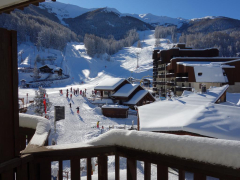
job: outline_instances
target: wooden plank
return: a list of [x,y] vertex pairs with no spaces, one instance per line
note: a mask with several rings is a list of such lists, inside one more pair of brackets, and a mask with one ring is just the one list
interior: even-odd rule
[[194,173],[194,180],[206,180],[206,175],[199,173]]
[[179,169],[178,173],[179,175],[179,180],[185,180],[185,171],[180,169]]
[[74,158],[70,160],[71,162],[71,180],[80,180],[80,158]]
[[35,173],[34,168],[35,170],[34,166],[34,162],[32,161],[28,163],[28,167],[29,177],[30,180],[34,180],[35,176],[35,174],[34,171]]
[[120,180],[120,175],[119,171],[120,167],[119,168],[120,164],[119,159],[119,155],[115,155],[115,180]]
[[91,180],[92,169],[91,162],[91,157],[90,157],[88,158],[87,159],[87,180]]
[[1,60],[0,73],[0,78],[1,76],[0,83],[5,85],[0,88],[0,112],[1,116],[0,127],[0,145],[4,144],[5,145],[0,147],[0,163],[2,163],[9,160],[14,158],[15,154],[15,152],[14,147],[15,149],[14,122],[13,102],[12,73],[12,67],[11,56],[12,52],[11,45],[11,31],[9,31],[5,29],[0,28],[0,40],[1,38],[0,47]]
[[16,180],[21,180],[22,179],[21,176],[21,166],[20,166],[16,168]]
[[168,167],[166,166],[160,165],[162,164],[157,164],[157,180],[168,180]]
[[151,163],[149,163],[145,161],[144,164],[144,180],[150,180],[151,178]]
[[101,180],[107,180],[108,178],[108,166],[107,162],[108,158],[107,156],[99,156],[98,159],[98,179]]
[[63,164],[62,160],[59,160],[59,173],[58,174],[59,180],[63,180],[63,171],[62,173],[63,168]]
[[202,173],[206,174],[208,176],[217,177],[215,178],[232,179],[236,179],[236,180],[240,178],[240,169],[235,169],[228,167],[219,165],[200,162],[199,161],[189,160],[173,156],[160,154],[152,153],[140,150],[129,148],[117,146],[117,152],[119,156],[126,157],[131,157],[140,161],[144,161],[149,162],[156,164],[160,164],[165,166],[174,168],[179,169],[184,169],[185,171]]
[[52,161],[44,160],[40,163],[40,180],[47,180],[51,179],[51,162]]
[[136,164],[136,160],[132,158],[127,158],[127,180],[136,180],[137,178],[137,173]]

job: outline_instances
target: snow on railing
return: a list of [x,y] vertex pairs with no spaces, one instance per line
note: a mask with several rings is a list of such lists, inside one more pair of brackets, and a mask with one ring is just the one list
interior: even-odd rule
[[100,146],[116,145],[145,151],[150,152],[168,155],[170,155],[181,158],[199,161],[212,164],[216,164],[230,167],[235,168],[240,168],[240,142],[228,140],[207,138],[200,137],[186,136],[181,136],[161,133],[147,132],[134,131],[118,130],[112,130],[90,141],[83,144],[82,143],[68,144],[64,145],[48,146],[47,149],[65,149],[81,147]]

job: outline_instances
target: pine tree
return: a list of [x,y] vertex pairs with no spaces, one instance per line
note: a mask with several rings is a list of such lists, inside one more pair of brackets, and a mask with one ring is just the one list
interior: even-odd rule
[[155,40],[155,47],[160,47],[160,40],[161,39],[157,38]]
[[34,109],[35,114],[42,116],[45,113],[44,108],[44,98],[46,101],[46,110],[49,111],[49,110],[52,105],[51,101],[50,103],[48,96],[47,98],[46,90],[43,88],[41,87],[40,86],[38,91],[35,91],[34,105],[35,109],[35,111]]
[[33,70],[33,76],[34,80],[36,80],[40,78],[39,73],[39,68],[38,70],[36,63]]

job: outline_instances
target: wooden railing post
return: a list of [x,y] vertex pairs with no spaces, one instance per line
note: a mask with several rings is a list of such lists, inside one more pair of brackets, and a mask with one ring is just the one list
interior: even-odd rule
[[194,180],[206,180],[206,175],[198,173],[194,173]]
[[145,162],[144,163],[144,180],[150,180],[151,178],[151,163]]
[[46,180],[51,179],[51,161],[50,161],[47,159],[43,159],[40,164],[40,180]]
[[179,176],[179,180],[185,180],[185,171],[180,169],[179,168],[179,173],[178,171]]
[[62,160],[59,160],[59,169],[58,176],[58,180],[63,180],[63,171],[62,173],[63,169],[63,164]]
[[136,160],[131,158],[127,158],[127,180],[135,180],[137,179],[137,175],[136,171],[137,173],[136,166]]
[[119,171],[120,167],[118,166],[120,166],[119,159],[119,155],[115,155],[115,180],[120,180],[120,176]]
[[75,158],[71,159],[71,180],[80,180],[80,159],[78,158]]
[[108,178],[108,166],[107,162],[108,158],[107,156],[99,156],[98,159],[98,179],[101,180],[107,180]]
[[88,157],[87,160],[87,180],[91,180],[92,169],[91,162],[91,157]]
[[157,164],[157,180],[168,180],[168,167],[160,165],[161,164]]

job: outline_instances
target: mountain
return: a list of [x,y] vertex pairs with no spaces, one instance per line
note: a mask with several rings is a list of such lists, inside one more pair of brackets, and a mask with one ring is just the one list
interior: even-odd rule
[[94,34],[101,37],[106,38],[110,37],[109,36],[109,35],[113,35],[115,39],[119,40],[120,39],[124,38],[124,37],[129,30],[134,29],[141,31],[150,29],[154,29],[154,27],[149,24],[142,21],[138,19],[133,17],[120,14],[116,9],[104,8],[100,8],[93,11],[88,12],[74,18],[66,18],[62,19],[68,26],[71,30],[72,30],[77,34],[83,36],[87,33],[88,34]]
[[146,13],[148,14],[126,14],[126,15],[134,17],[139,19],[154,26],[161,25],[165,26],[174,25],[178,27],[179,28],[184,24],[189,22],[191,20],[180,18],[173,18],[165,16],[157,16],[150,13]]
[[56,14],[54,15],[59,19],[62,24],[66,25],[64,21],[61,20],[64,18],[74,18],[83,14],[87,12],[95,10],[97,8],[89,9],[80,7],[75,5],[62,3],[60,2],[53,2],[50,0],[46,0],[46,2],[40,3],[39,6],[41,9],[45,9],[46,10],[50,13]]
[[240,20],[230,18],[226,17],[204,17],[206,18],[196,19],[192,19],[189,23],[185,23],[180,29],[182,32],[189,33],[207,33],[217,31],[228,31],[228,33],[235,30],[240,30]]

